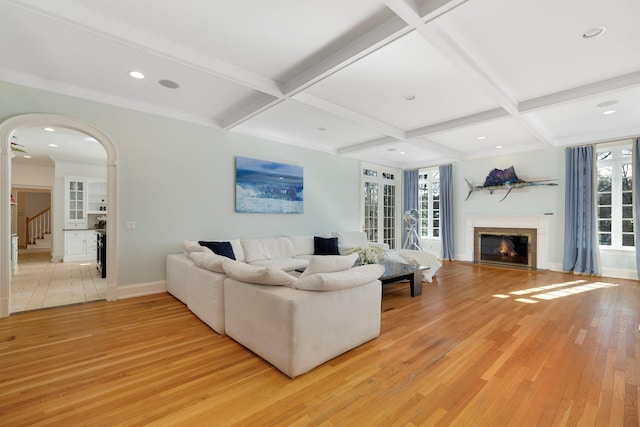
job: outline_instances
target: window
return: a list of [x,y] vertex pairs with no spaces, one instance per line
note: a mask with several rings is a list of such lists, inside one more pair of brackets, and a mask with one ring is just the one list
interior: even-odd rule
[[632,151],[630,142],[625,144],[605,145],[597,148],[597,205],[598,241],[600,246],[616,249],[635,246],[634,237],[633,203],[632,184]]
[[418,189],[419,195],[420,229],[420,235],[424,238],[440,238],[440,194],[439,169],[437,168],[420,170],[419,175]]
[[396,181],[399,171],[393,170],[388,170],[384,171],[372,165],[371,167],[366,167],[362,169],[363,223],[363,231],[365,231],[370,242],[387,243],[391,249],[396,249],[396,231],[399,225],[397,212],[398,208],[398,203],[396,191]]

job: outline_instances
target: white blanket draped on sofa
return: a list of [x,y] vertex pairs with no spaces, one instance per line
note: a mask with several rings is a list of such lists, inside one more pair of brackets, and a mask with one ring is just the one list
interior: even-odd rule
[[431,283],[433,277],[442,264],[436,256],[428,252],[415,250],[402,249],[398,251],[391,251],[387,252],[386,257],[389,261],[395,262],[429,267],[429,269],[423,271],[423,280]]

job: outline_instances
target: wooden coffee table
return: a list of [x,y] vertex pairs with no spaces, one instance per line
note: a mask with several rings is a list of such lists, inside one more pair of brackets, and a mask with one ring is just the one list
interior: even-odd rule
[[422,272],[429,269],[429,267],[398,263],[385,260],[378,263],[384,266],[385,271],[380,279],[383,285],[405,280],[409,281],[411,296],[413,297],[422,294]]

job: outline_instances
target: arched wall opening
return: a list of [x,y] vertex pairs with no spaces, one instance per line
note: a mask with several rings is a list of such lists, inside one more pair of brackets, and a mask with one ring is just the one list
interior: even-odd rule
[[107,154],[107,202],[109,207],[109,222],[112,226],[107,228],[107,280],[107,300],[117,300],[117,226],[118,222],[117,191],[117,155],[115,147],[111,140],[102,132],[88,123],[70,117],[47,114],[25,114],[9,118],[0,124],[0,317],[6,317],[10,315],[11,275],[10,260],[11,252],[11,205],[10,201],[11,191],[11,150],[10,143],[11,137],[15,130],[24,126],[46,126],[66,128],[81,132],[97,140],[104,148]]

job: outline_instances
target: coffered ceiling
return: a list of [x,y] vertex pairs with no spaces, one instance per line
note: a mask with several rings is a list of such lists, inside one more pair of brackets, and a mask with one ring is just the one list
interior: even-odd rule
[[[640,135],[640,24],[640,2],[636,0],[433,0],[162,0],[111,1],[103,0],[0,0],[0,80],[39,88],[281,142],[344,155],[394,167],[411,168],[556,146],[606,141]],[[584,37],[599,26],[607,28],[599,37]],[[127,74],[133,70],[143,72],[145,79],[134,79]],[[162,80],[176,82],[179,88],[169,88],[158,83]]]

